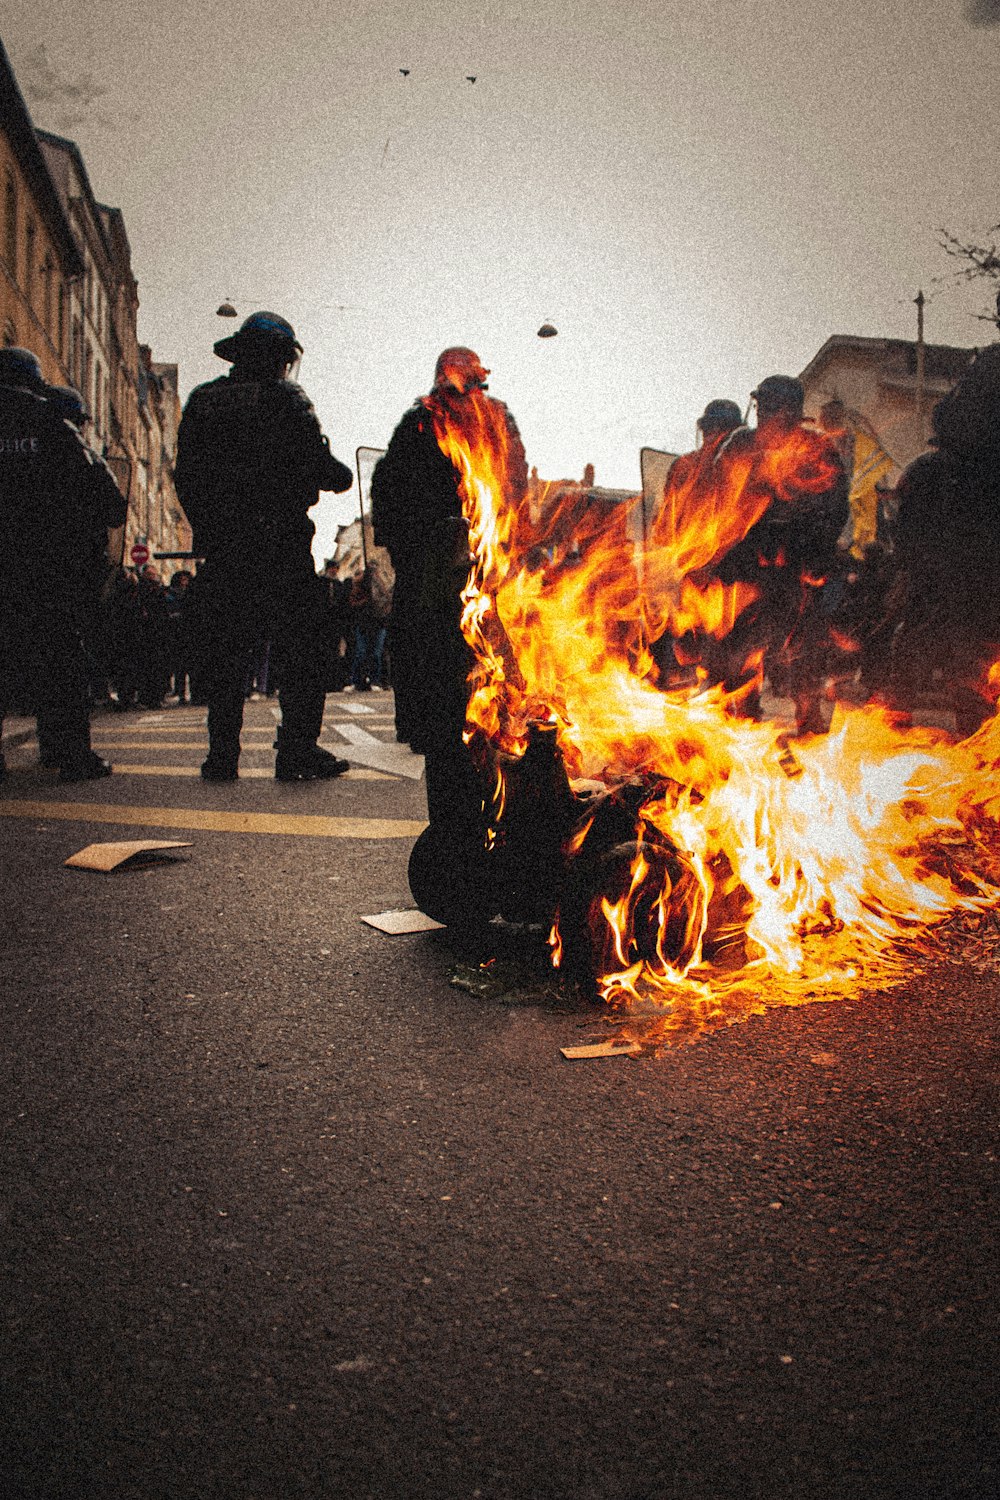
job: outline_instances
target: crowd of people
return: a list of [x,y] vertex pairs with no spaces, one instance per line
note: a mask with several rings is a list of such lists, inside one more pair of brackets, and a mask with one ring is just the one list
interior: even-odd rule
[[[277,696],[282,707],[274,775],[290,782],[342,775],[348,763],[318,745],[326,692],[394,687],[397,737],[426,756],[430,814],[453,839],[481,807],[482,785],[470,771],[462,734],[470,653],[459,628],[459,595],[470,561],[457,469],[446,451],[445,428],[488,425],[506,459],[507,500],[516,505],[528,482],[523,448],[510,410],[486,393],[488,372],[474,350],[455,346],[439,356],[431,390],[406,411],[372,477],[374,539],[391,556],[395,588],[370,564],[352,580],[314,571],[310,512],[322,490],[347,491],[353,475],[333,454],[306,393],[288,376],[302,352],[290,323],[272,313],[256,313],[214,348],[231,369],[190,393],[179,429],[176,481],[200,563],[163,579],[154,564],[137,571],[109,565],[102,547],[108,528],[122,525],[125,508],[109,470],[81,437],[85,414],[76,392],[44,385],[36,358],[25,350],[0,350],[0,523],[3,527],[0,711],[29,707],[37,715],[43,760],[68,780],[106,775],[111,768],[90,750],[88,716],[93,701],[155,709],[168,697],[207,704],[210,746],[200,774],[209,781],[237,780],[244,702],[256,693]],[[768,375],[752,393],[753,427],[733,399],[710,400],[699,420],[699,445],[672,465],[659,515],[711,515],[718,539],[694,578],[741,589],[742,605],[725,637],[661,634],[652,651],[662,685],[695,679],[724,689],[733,712],[760,715],[762,685],[793,700],[798,733],[822,733],[824,683],[845,661],[866,692],[904,711],[932,681],[950,689],[959,733],[971,733],[994,708],[985,680],[1000,644],[1000,344],[983,350],[935,413],[932,445],[884,496],[879,529],[862,556],[851,543],[849,458],[838,426],[804,420],[804,387],[790,375]],[[738,488],[741,524],[717,523]]]
[[895,486],[877,486],[877,528],[860,538],[851,509],[850,437],[838,402],[828,403],[816,424],[804,419],[804,388],[793,376],[768,376],[752,394],[757,423],[749,428],[732,400],[713,400],[699,419],[700,446],[674,463],[666,484],[662,513],[669,517],[678,505],[709,518],[736,501],[751,524],[734,544],[721,544],[710,566],[693,575],[702,586],[711,578],[752,591],[723,638],[662,635],[652,649],[664,684],[692,679],[725,686],[730,711],[756,717],[761,714],[761,688],[793,701],[797,733],[823,733],[827,720],[822,701],[840,686],[856,701],[879,701],[903,718],[930,707],[950,709],[960,738],[973,733],[995,710],[997,689],[989,670],[1000,655],[1000,343],[979,351],[963,377],[933,411],[930,448],[905,468]]

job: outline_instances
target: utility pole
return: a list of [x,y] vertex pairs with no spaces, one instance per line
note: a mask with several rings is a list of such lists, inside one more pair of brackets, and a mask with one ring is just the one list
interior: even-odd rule
[[924,404],[925,368],[924,318],[925,297],[920,289],[914,301],[917,308],[916,376],[916,410],[922,433]]

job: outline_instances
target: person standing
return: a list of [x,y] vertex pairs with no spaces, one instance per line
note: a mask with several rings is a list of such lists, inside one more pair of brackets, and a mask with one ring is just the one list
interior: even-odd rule
[[[804,388],[797,378],[780,374],[766,377],[752,394],[757,410],[756,428],[739,427],[718,449],[719,482],[724,484],[727,468],[740,464],[748,466],[747,480],[738,500],[758,516],[742,539],[723,556],[715,571],[724,584],[745,583],[754,586],[758,597],[745,609],[725,643],[729,656],[727,686],[733,689],[756,653],[775,688],[786,688],[794,699],[797,733],[822,733],[821,688],[830,621],[826,599],[837,597],[829,585],[841,565],[837,542],[849,517],[847,476],[836,444],[826,433],[804,424]],[[749,717],[759,714],[759,690],[749,689],[743,702]]]
[[405,412],[372,476],[372,512],[375,543],[388,549],[395,575],[390,640],[398,735],[424,754],[429,825],[410,859],[411,888],[425,911],[433,905],[445,922],[476,903],[470,896],[483,837],[483,807],[492,797],[492,781],[476,763],[463,737],[473,655],[461,632],[461,592],[470,575],[468,518],[464,516],[459,473],[443,446],[448,431],[479,441],[489,441],[495,453],[506,453],[503,469],[504,503],[518,505],[528,485],[523,443],[508,407],[486,394],[488,372],[474,350],[458,345],[442,352],[437,361],[432,391]]
[[[696,425],[700,443],[695,449],[678,457],[670,467],[653,525],[653,546],[673,547],[679,538],[696,529],[700,534],[705,528],[705,515],[710,520],[715,494],[715,460],[721,446],[742,423],[742,414],[736,402],[725,398],[716,398],[708,402]],[[700,633],[692,631],[685,637],[676,638],[668,630],[653,641],[650,649],[658,670],[660,684],[667,689],[674,680],[687,681],[690,663],[712,657],[715,645]]]
[[346,772],[349,764],[319,747],[325,692],[325,664],[322,651],[323,595],[310,552],[315,527],[308,514],[323,489],[343,493],[352,486],[352,471],[333,456],[310,400],[288,373],[302,352],[291,325],[275,313],[260,311],[249,316],[236,333],[214,344],[215,353],[233,366],[227,375],[194,388],[185,406],[178,434],[176,487],[194,533],[194,550],[206,560],[197,578],[206,634],[209,752],[201,773],[209,781],[237,780],[246,675],[252,654],[268,639],[278,676],[282,720],[278,731],[275,776],[280,781],[327,779]]
[[[89,681],[83,634],[92,627],[100,582],[94,571],[94,553],[110,527],[123,525],[127,507],[107,466],[87,447],[77,430],[47,398],[38,358],[29,350],[11,347],[0,350],[0,719],[15,706],[35,712],[44,762],[58,768],[61,782],[92,780],[110,775],[112,767],[91,749]],[[0,756],[0,778],[6,772]]]
[[951,392],[938,403],[933,414],[933,446],[908,464],[897,485],[898,508],[892,530],[901,618],[891,651],[891,685],[899,706],[910,711],[918,694],[932,687],[937,676],[955,714],[957,732],[962,739],[972,734],[996,711],[996,690],[989,682],[990,668],[1000,655],[1000,346],[999,342],[980,350]]

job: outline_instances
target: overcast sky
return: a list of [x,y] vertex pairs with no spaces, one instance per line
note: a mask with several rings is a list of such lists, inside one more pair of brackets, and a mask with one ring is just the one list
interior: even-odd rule
[[[928,341],[974,346],[993,331],[974,318],[991,300],[973,288],[935,282],[953,268],[938,246],[938,227],[974,237],[1000,222],[1000,0],[616,0],[311,0],[175,0],[155,8],[108,0],[68,7],[53,0],[5,0],[0,30],[36,123],[79,142],[97,198],[123,209],[140,289],[140,336],[161,360],[179,363],[182,391],[223,371],[210,346],[233,327],[214,315],[225,296],[245,315],[263,306],[290,318],[306,351],[299,374],[339,455],[350,462],[358,445],[383,446],[411,399],[429,388],[436,354],[449,343],[471,343],[492,370],[491,391],[509,403],[543,477],[576,476],[592,461],[600,484],[638,489],[641,445],[689,449],[705,401],[724,395],[742,403],[763,374],[800,371],[832,333],[914,338],[916,291],[926,292]],[[321,554],[354,503],[325,499],[319,509]],[[559,336],[536,338],[548,318]]]

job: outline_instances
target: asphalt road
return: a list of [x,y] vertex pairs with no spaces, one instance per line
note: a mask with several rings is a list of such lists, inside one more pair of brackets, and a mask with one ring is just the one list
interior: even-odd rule
[[[410,904],[405,862],[425,809],[419,763],[394,746],[388,696],[329,698],[327,740],[353,760],[353,772],[335,783],[283,786],[271,778],[273,704],[250,704],[244,778],[235,786],[202,784],[203,711],[99,717],[94,738],[119,768],[107,782],[59,787],[18,725],[0,805],[2,1056],[0,1490],[18,1500],[385,1500],[412,1496],[440,1500],[724,1500],[728,1497],[995,1497],[998,1486],[996,1158],[997,976],[947,963],[891,993],[768,1013],[663,1056],[567,1063],[559,1048],[600,1032],[602,1014],[537,983],[456,988],[467,972],[444,933],[386,937],[359,917]],[[173,862],[104,874],[64,867],[64,859],[91,842],[141,838],[190,840]]]

